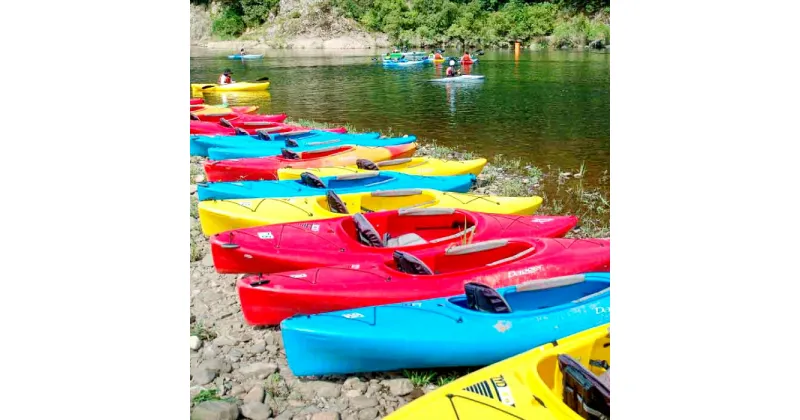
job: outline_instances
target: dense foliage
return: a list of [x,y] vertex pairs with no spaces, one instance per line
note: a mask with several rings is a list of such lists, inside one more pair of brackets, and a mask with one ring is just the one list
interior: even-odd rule
[[[453,44],[468,46],[506,45],[515,40],[559,47],[581,46],[598,39],[608,44],[610,36],[608,21],[610,10],[610,0],[380,0],[324,0],[345,16],[360,22],[369,30],[384,32],[398,45],[411,46],[431,46]],[[237,15],[246,27],[260,26],[278,7],[279,0],[222,0],[223,10],[214,20],[214,32],[223,36],[231,36],[235,30],[244,31],[232,15]],[[199,3],[208,0],[191,0]]]

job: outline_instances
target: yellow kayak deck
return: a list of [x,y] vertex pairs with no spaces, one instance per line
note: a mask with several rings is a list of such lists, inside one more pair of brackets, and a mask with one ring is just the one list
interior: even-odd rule
[[[193,91],[214,92],[241,91],[257,91],[266,90],[269,88],[270,82],[260,82],[256,83],[246,82],[240,82],[227,85],[221,85],[213,83],[201,84],[194,83],[190,85]],[[204,90],[203,87],[207,87]]]
[[[380,171],[393,171],[413,175],[436,176],[463,175],[468,174],[479,175],[488,161],[483,158],[460,161],[456,161],[422,157],[414,157],[375,163]],[[335,166],[319,168],[300,169],[284,168],[278,170],[278,179],[283,180],[298,180],[303,172],[310,172],[320,177],[336,176],[357,173],[372,172],[366,169],[360,169],[355,165],[348,166]]]

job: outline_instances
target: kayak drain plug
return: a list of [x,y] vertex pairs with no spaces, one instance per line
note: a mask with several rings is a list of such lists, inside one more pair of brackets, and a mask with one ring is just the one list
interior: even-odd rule
[[270,280],[259,280],[249,284],[251,285],[249,286],[255,287],[263,285],[270,283]]

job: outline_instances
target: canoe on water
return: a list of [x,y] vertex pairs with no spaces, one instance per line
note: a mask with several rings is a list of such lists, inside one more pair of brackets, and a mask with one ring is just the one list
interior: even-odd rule
[[[268,241],[258,234],[262,227],[235,230],[214,235],[209,239],[214,265],[218,273],[270,273],[327,266],[357,264],[371,260],[390,258],[395,249],[412,253],[422,250],[437,248],[441,249],[462,243],[467,239],[477,242],[489,240],[519,237],[562,237],[578,223],[576,216],[556,216],[544,215],[530,216],[484,213],[452,208],[416,208],[407,210],[394,210],[339,217],[323,220],[272,225],[273,239]],[[373,241],[366,239],[370,231],[374,232]]]
[[428,61],[427,56],[426,58],[419,60],[396,61],[390,60],[384,60],[382,65],[389,67],[402,67],[415,65],[427,63]]
[[[339,195],[329,189],[325,195],[308,197],[222,200],[201,201],[198,205],[199,217],[202,231],[207,236],[231,230],[285,223],[336,218],[360,212],[364,213],[412,208],[459,208],[473,211],[509,214],[532,215],[542,203],[542,197],[510,197],[488,196],[430,190],[412,189],[404,190],[386,190]],[[275,232],[268,229],[258,235],[274,236]]]
[[430,418],[439,420],[528,419],[553,420],[576,420],[610,418],[610,337],[609,324],[604,324],[548,343],[474,372],[447,384],[400,408],[387,416],[386,420],[411,420]]
[[268,89],[270,84],[269,80],[264,82],[259,82],[255,83],[251,82],[239,82],[231,84],[223,85],[212,83],[207,83],[203,84],[197,83],[192,83],[191,87],[193,91],[212,92],[248,91],[263,91]]
[[[374,140],[380,138],[380,133],[360,133],[354,134],[348,133],[344,134],[317,130],[297,131],[271,134],[260,132],[256,135],[190,135],[190,155],[195,156],[208,156],[210,148],[242,149],[257,148],[274,145],[280,145],[284,147],[292,143],[286,141],[291,140],[301,146],[315,146],[323,142],[334,140],[340,140],[349,145],[359,145],[362,140]],[[280,154],[279,150],[274,154]],[[293,136],[296,133],[300,135]]]
[[468,192],[477,179],[474,175],[427,177],[386,172],[348,175],[321,178],[306,172],[300,180],[243,181],[237,182],[215,182],[198,184],[197,194],[200,201],[230,199],[295,197],[316,196],[325,194],[328,190],[332,190],[339,194],[357,193],[390,189],[417,188],[435,189],[441,191]]
[[288,139],[283,142],[264,142],[259,146],[231,147],[222,147],[224,148],[210,147],[208,150],[208,157],[212,160],[224,160],[246,158],[252,158],[270,156],[281,154],[281,149],[285,148],[294,152],[301,152],[312,151],[337,146],[344,146],[349,145],[367,147],[377,147],[394,146],[413,143],[416,142],[416,136],[375,139],[366,138],[362,139],[333,138],[316,141],[311,141],[300,139]]
[[262,54],[246,54],[244,55],[237,54],[233,55],[229,55],[228,58],[231,59],[259,59],[264,57],[264,55]]
[[447,77],[436,79],[431,79],[430,82],[479,82],[484,80],[485,76],[483,75],[461,75],[459,76]]
[[[609,322],[610,290],[610,273],[588,273],[532,281],[496,290],[480,283],[467,282],[461,294],[448,297],[375,306],[311,315],[300,315],[284,320],[280,325],[289,367],[295,376],[350,374],[370,372],[451,367],[485,366],[565,337]],[[412,336],[414,345],[406,345]]]
[[365,158],[375,161],[389,160],[413,155],[417,147],[416,143],[379,147],[347,146],[339,146],[296,153],[284,148],[279,155],[265,157],[236,159],[217,161],[205,161],[204,166],[208,182],[231,182],[247,180],[277,180],[277,170],[284,167],[301,168],[309,168],[331,166],[338,164],[346,165],[355,163],[358,158]]
[[[466,284],[472,282],[495,288],[517,285],[528,281],[587,272],[608,272],[610,267],[610,240],[549,238],[513,238],[453,246],[446,249],[423,250],[412,253],[394,251],[390,259],[378,262],[368,261],[358,264],[342,265],[243,277],[236,283],[244,318],[250,325],[274,325],[294,315],[307,315],[379,305],[453,296],[463,292]],[[354,316],[368,323],[375,322],[362,312],[362,317]],[[451,317],[450,322],[458,322],[458,314]],[[425,343],[414,341],[415,346]]]
[[303,171],[307,171],[321,177],[373,171],[387,171],[400,172],[408,174],[434,176],[470,174],[479,175],[487,162],[485,158],[457,161],[439,159],[424,157],[411,157],[377,162],[373,162],[368,159],[357,159],[354,165],[299,169],[289,168],[278,169],[278,179],[298,179]]

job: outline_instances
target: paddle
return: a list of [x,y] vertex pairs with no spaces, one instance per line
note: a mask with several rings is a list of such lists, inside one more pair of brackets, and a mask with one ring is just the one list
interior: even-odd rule
[[[269,77],[263,77],[253,81],[243,82],[236,82],[239,83],[256,83],[260,82],[269,81]],[[213,88],[219,86],[217,85],[205,85],[200,88],[203,90],[210,88]]]

